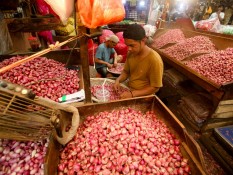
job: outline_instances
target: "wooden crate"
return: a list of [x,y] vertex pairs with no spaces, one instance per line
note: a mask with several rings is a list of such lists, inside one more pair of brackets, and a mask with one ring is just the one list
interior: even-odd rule
[[[68,59],[70,60],[68,64],[68,66],[73,65],[78,65],[79,69],[78,76],[80,80],[79,83],[79,89],[84,89],[83,68],[82,70],[80,55],[80,50],[78,49],[71,50],[69,49],[67,50],[58,50],[52,51],[46,54],[41,56],[42,57],[46,57],[46,58],[55,60],[64,64],[66,64],[66,63]],[[33,54],[35,53],[29,52],[27,53],[16,54],[4,55],[0,55],[0,62],[6,59],[8,59],[14,56],[28,56]]]
[[[203,158],[201,150],[199,146],[191,136],[187,132],[185,128],[171,111],[161,102],[157,96],[150,96],[146,97],[140,97],[132,99],[125,100],[121,100],[107,103],[87,104],[77,107],[79,111],[81,123],[82,123],[88,115],[93,115],[102,111],[109,111],[129,107],[140,110],[143,112],[150,110],[155,111],[159,118],[165,122],[166,124],[181,142],[181,151],[184,157],[188,158],[192,173],[195,175],[206,174],[203,168]],[[57,175],[57,166],[59,162],[59,149],[62,147],[52,138],[50,141],[46,157],[45,164],[45,175]]]

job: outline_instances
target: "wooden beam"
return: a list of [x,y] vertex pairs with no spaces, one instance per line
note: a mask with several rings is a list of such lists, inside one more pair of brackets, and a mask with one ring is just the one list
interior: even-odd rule
[[[85,98],[85,103],[90,103],[92,102],[91,98],[90,83],[89,64],[88,55],[88,48],[87,44],[88,38],[85,36],[83,36],[80,40],[80,54],[82,67],[83,73],[84,84]],[[87,28],[83,26],[79,26],[79,33],[87,33]]]

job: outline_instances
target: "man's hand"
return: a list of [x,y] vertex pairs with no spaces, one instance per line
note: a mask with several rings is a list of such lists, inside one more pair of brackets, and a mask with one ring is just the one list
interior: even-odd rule
[[120,95],[121,99],[133,98],[132,97],[132,96],[131,92],[127,91],[125,92]]
[[114,62],[113,67],[117,67],[117,63],[115,63]]
[[114,89],[117,93],[118,92],[120,85],[119,81],[117,79],[114,84]]
[[107,63],[107,66],[110,70],[113,66],[113,65],[109,63]]

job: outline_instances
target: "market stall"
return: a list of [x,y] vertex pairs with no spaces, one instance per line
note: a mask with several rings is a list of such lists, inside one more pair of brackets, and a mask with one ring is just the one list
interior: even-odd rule
[[[195,52],[181,60],[175,59],[164,51],[178,43],[180,38],[165,44],[158,48],[151,45],[163,58],[165,65],[165,73],[169,81],[177,80],[176,84],[186,82],[186,86],[172,87],[164,82],[165,93],[162,88],[158,96],[148,96],[123,100],[119,100],[119,95],[113,91],[113,80],[109,79],[90,78],[89,70],[88,47],[88,40],[101,36],[98,26],[107,25],[114,32],[119,32],[119,37],[129,24],[122,21],[124,14],[121,1],[115,1],[110,8],[115,13],[106,13],[106,9],[101,8],[111,1],[105,1],[88,6],[82,1],[78,1],[75,5],[78,12],[77,17],[77,37],[68,36],[64,44],[75,41],[78,48],[58,50],[55,43],[48,48],[39,52],[33,52],[20,54],[0,55],[0,76],[10,82],[6,84],[5,80],[0,82],[0,88],[2,92],[0,98],[0,124],[3,128],[0,133],[0,173],[7,174],[43,174],[47,175],[66,174],[83,174],[91,172],[95,174],[154,174],[158,173],[183,174],[208,174],[202,150],[191,130],[198,130],[202,135],[202,140],[206,141],[209,137],[213,137],[211,129],[232,123],[232,82],[219,84],[190,68],[185,64],[187,60],[192,60],[201,55],[207,54],[206,50],[211,51],[213,45],[209,48],[204,48],[201,53]],[[51,30],[59,24],[57,18],[50,17],[46,18],[8,19],[9,26],[11,32],[38,32],[45,29]],[[199,107],[205,121],[201,126],[187,120],[191,126],[187,125],[179,116],[182,111],[186,116],[186,105],[190,99],[181,98],[188,96],[191,91],[207,95],[194,98],[198,104],[201,100]],[[187,25],[181,30],[184,34],[182,39],[194,37],[198,35],[209,37],[218,50],[222,50],[233,46],[231,39],[189,30],[194,28],[189,21],[185,21]],[[69,100],[67,95],[72,95],[82,90],[86,94],[83,102],[75,102],[65,105],[61,103]],[[33,100],[20,94],[23,88],[35,91]],[[169,29],[158,29],[154,36],[155,39],[166,33]],[[231,157],[226,153],[228,159],[224,159],[224,166],[231,166]],[[180,100],[180,106],[170,105],[171,96],[173,101]],[[177,25],[169,22],[168,26],[175,28],[182,26],[182,21]],[[22,56],[26,56],[30,60],[13,65],[18,61],[23,60]],[[121,85],[120,93],[128,91],[128,87]],[[167,106],[158,98],[169,100]],[[119,75],[119,70],[108,70],[108,71]],[[114,14],[113,18],[107,18],[109,14]],[[47,102],[44,98],[49,98],[53,101]],[[29,25],[31,21],[35,21],[34,25]],[[94,44],[91,55],[94,56]],[[161,22],[161,26],[167,24]]]

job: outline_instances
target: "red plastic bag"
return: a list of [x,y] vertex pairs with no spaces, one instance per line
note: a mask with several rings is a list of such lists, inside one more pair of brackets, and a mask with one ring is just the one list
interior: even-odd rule
[[94,59],[96,51],[98,47],[99,46],[95,43],[94,43],[92,39],[89,39],[88,42],[88,53],[89,65],[95,66],[94,65]]
[[102,34],[99,38],[99,42],[101,43],[105,42],[107,37],[114,34],[111,30],[104,29],[102,32]]
[[116,22],[119,22],[123,20],[125,16],[125,10],[122,1],[123,0],[79,0],[77,4],[77,6],[81,21],[82,21],[83,25],[89,28],[96,28],[96,27]]
[[116,48],[114,48],[116,52],[118,55],[122,55],[123,58],[121,62],[123,62],[123,64],[126,60],[127,53],[128,51],[128,47],[124,44],[126,43],[122,43],[120,42],[114,47]]

